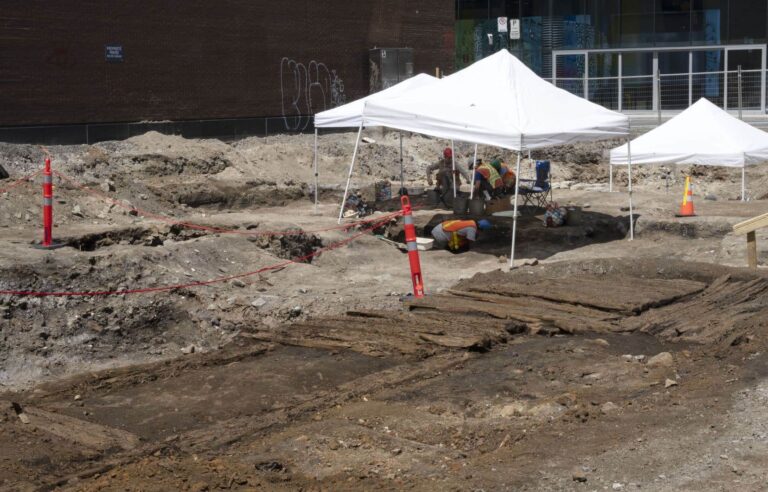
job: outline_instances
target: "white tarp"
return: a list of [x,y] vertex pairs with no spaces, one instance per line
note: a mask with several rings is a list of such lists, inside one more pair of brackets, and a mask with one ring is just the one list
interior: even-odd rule
[[[434,77],[426,74],[418,74],[406,80],[386,89],[365,97],[335,108],[315,114],[314,125],[318,128],[342,128],[359,127],[361,123],[364,106],[367,101],[374,101],[398,97],[411,90],[426,86],[431,84],[438,80]],[[375,125],[365,125],[368,126],[377,126]]]
[[[658,127],[631,141],[631,150],[632,164],[690,164],[735,167],[742,167],[768,161],[768,134],[732,116],[706,99],[702,98],[683,112]],[[627,165],[627,144],[611,150],[610,161],[612,165]]]
[[624,115],[607,109],[561,89],[542,79],[506,50],[503,50],[426,87],[410,90],[399,97],[365,101],[364,126],[384,126],[446,139],[489,145],[513,150],[534,149],[576,142],[619,137],[628,135],[629,119]]

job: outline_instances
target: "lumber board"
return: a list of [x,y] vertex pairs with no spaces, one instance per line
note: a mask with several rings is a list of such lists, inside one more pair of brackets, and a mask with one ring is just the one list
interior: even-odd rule
[[755,231],[752,231],[747,234],[747,253],[748,265],[750,269],[757,270],[757,244]]
[[751,218],[745,221],[739,223],[733,226],[734,233],[742,235],[750,233],[755,231],[761,228],[768,227],[768,213],[762,215]]

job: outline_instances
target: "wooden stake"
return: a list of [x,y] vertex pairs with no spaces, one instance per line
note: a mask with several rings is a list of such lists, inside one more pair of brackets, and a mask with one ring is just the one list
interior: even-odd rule
[[752,232],[747,233],[747,255],[748,265],[750,269],[757,270],[757,248],[756,235],[755,231],[750,231]]

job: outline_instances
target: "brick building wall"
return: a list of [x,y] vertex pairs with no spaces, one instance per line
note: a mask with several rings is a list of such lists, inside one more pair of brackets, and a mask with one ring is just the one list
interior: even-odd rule
[[[87,123],[293,116],[332,106],[336,102],[362,97],[368,92],[368,49],[375,47],[413,47],[415,72],[434,73],[435,66],[451,72],[454,53],[454,2],[449,0],[61,0],[3,0],[0,15],[0,126],[81,124]],[[123,46],[123,62],[106,62],[105,44]]]

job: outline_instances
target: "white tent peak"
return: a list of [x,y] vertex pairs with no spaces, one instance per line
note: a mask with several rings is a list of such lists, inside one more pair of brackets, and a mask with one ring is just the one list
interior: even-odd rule
[[315,114],[314,121],[315,127],[320,128],[344,128],[359,127],[362,121],[362,116],[366,102],[372,100],[377,100],[398,97],[411,90],[429,85],[439,80],[431,75],[420,73],[388,88],[349,103]]
[[[706,99],[702,98],[678,115],[654,129],[631,141],[632,164],[693,164],[732,167],[741,167],[768,161],[768,133],[738,119]],[[627,165],[627,144],[611,150],[611,165]]]
[[628,134],[629,121],[625,115],[612,111],[558,88],[541,78],[506,50],[502,50],[426,87],[411,90],[398,97],[384,100],[369,100],[365,105],[364,121],[366,125],[384,126],[449,139],[489,145],[515,150],[532,149],[575,142],[624,136]]

